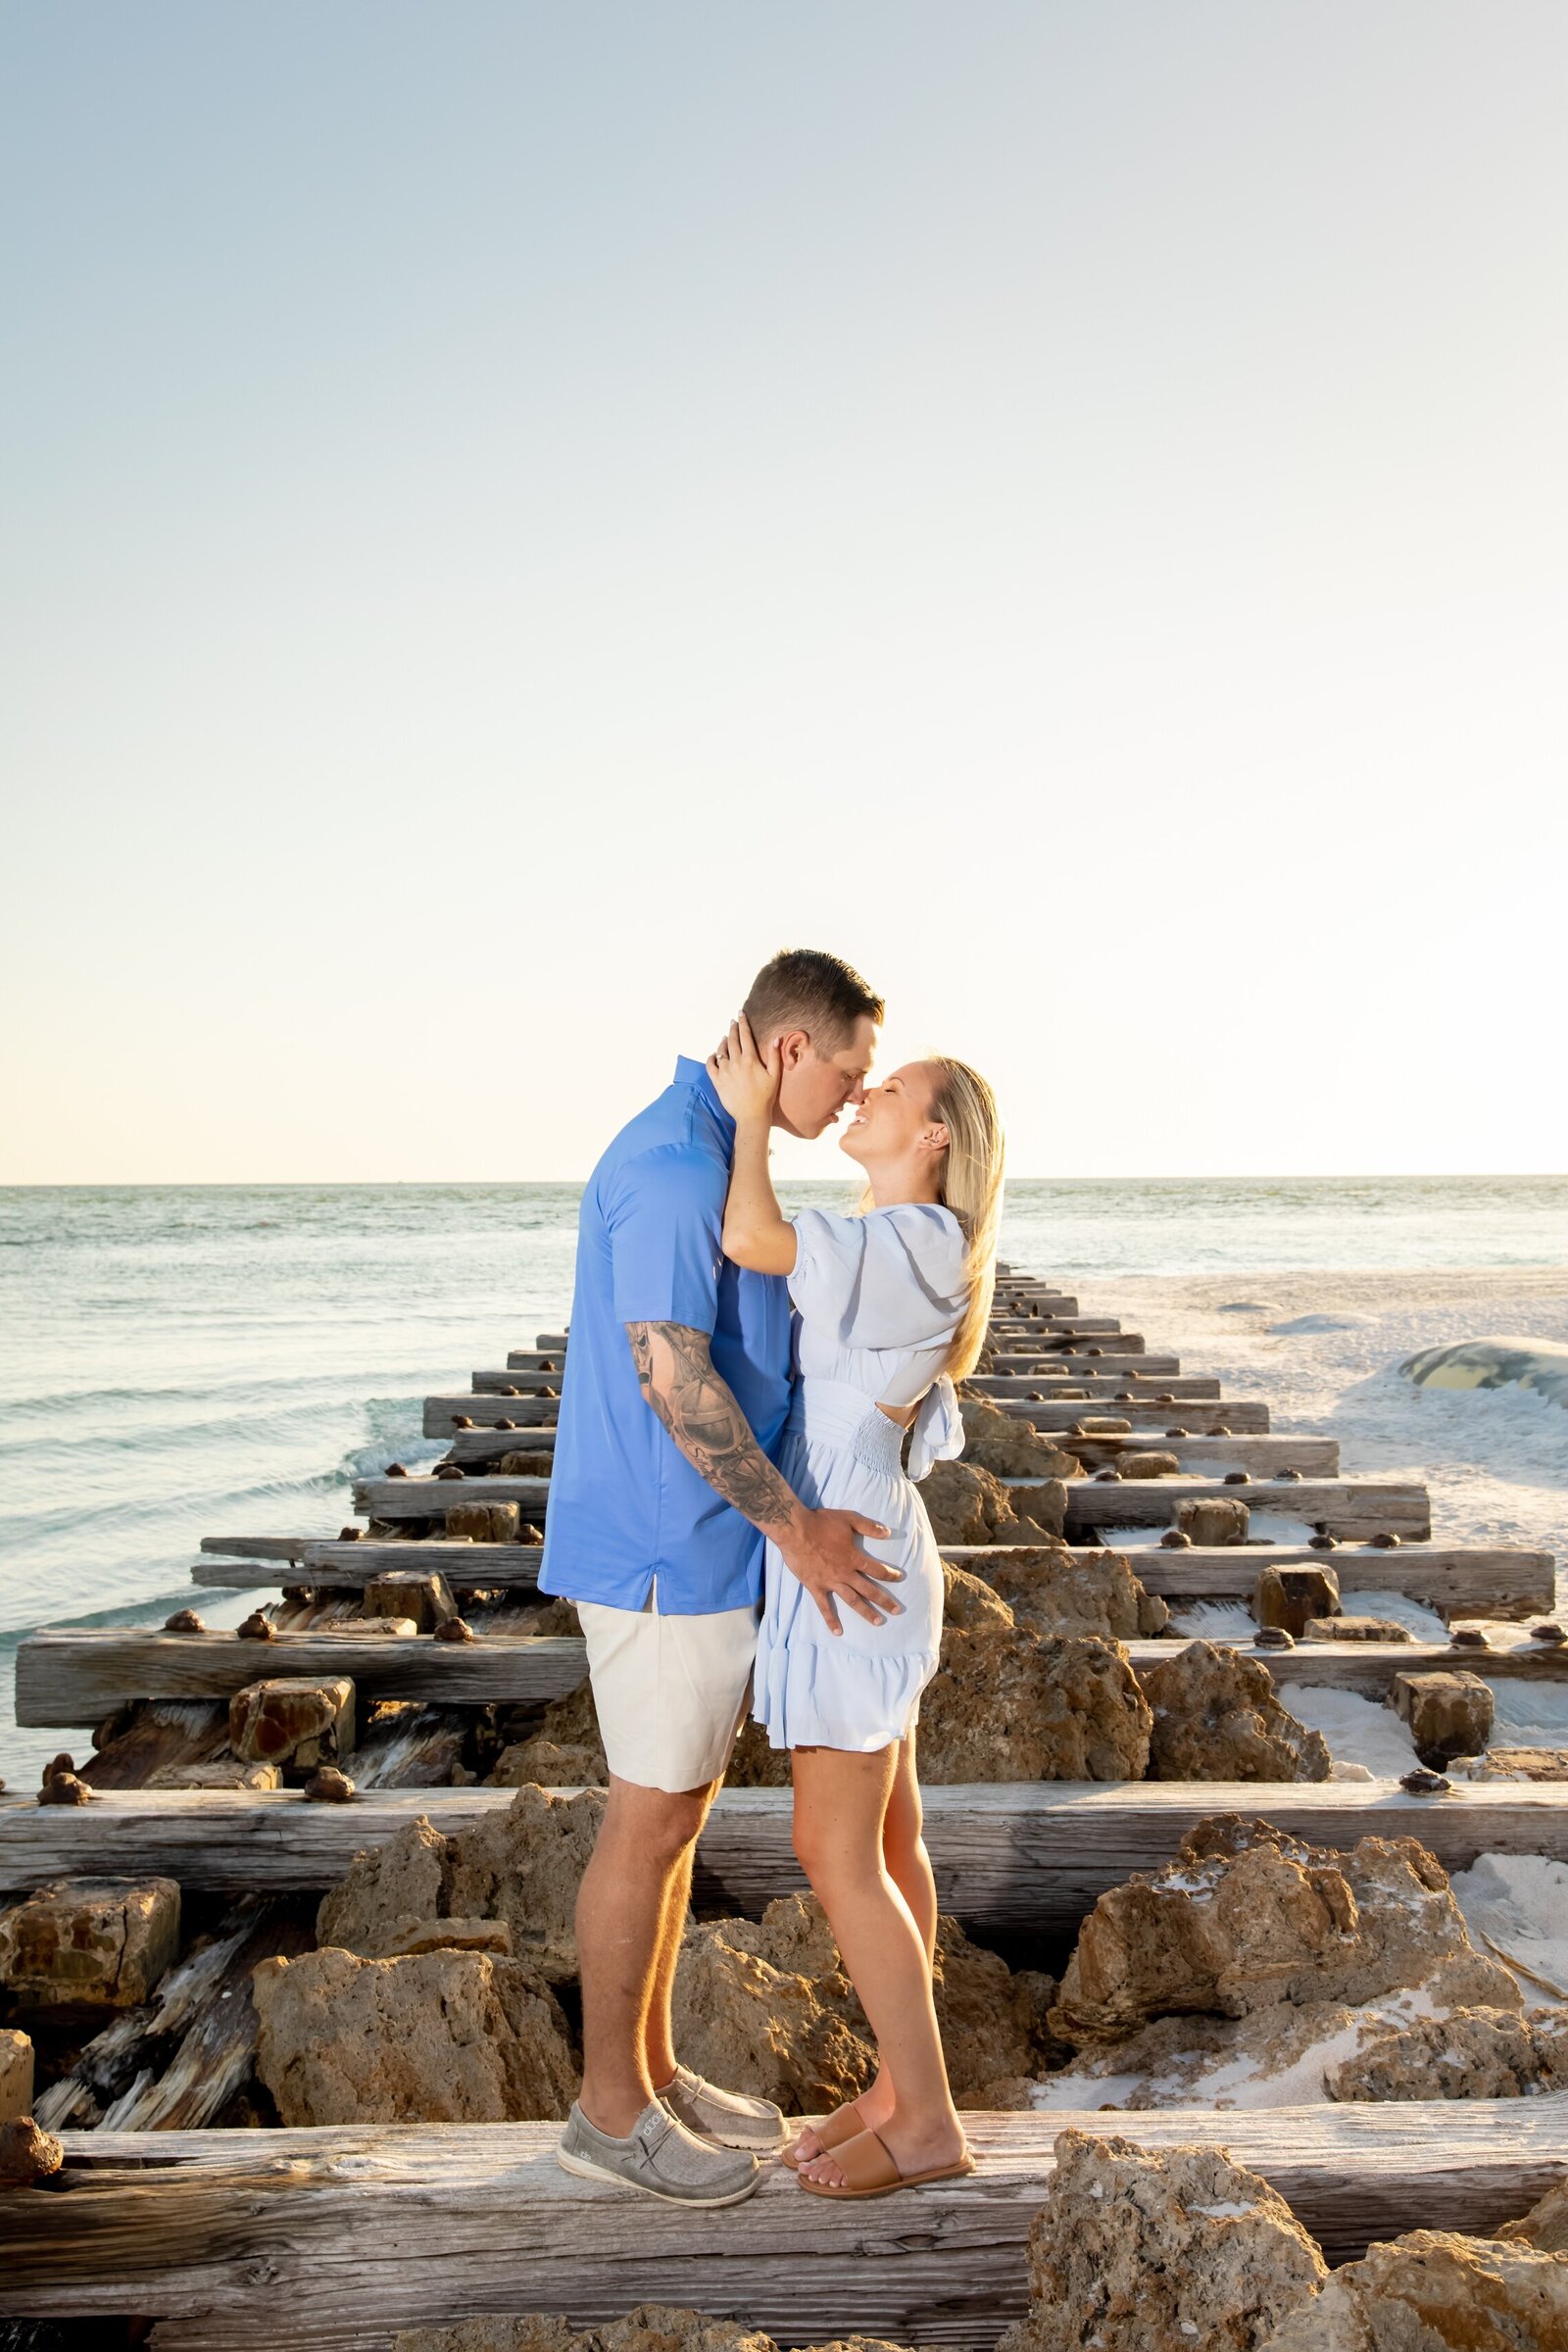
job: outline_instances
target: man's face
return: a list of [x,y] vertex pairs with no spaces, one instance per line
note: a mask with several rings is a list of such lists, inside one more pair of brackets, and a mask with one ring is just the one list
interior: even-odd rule
[[819,1056],[806,1032],[791,1032],[784,1037],[783,1070],[774,1124],[808,1141],[821,1135],[837,1118],[847,1104],[857,1105],[863,1100],[865,1080],[872,1065],[877,1038],[876,1025],[866,1016],[860,1016],[850,1040],[831,1055]]

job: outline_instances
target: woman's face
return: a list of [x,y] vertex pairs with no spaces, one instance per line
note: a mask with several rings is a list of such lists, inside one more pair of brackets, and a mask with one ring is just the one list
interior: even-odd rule
[[841,1150],[862,1163],[895,1161],[915,1152],[920,1138],[933,1128],[934,1073],[928,1063],[917,1061],[903,1065],[866,1093],[841,1139]]

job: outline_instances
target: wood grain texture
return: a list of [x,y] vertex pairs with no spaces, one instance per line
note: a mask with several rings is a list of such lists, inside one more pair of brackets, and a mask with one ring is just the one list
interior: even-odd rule
[[[1568,1785],[1459,1784],[1444,1798],[1409,1797],[1395,1784],[1166,1784],[1162,1783],[932,1786],[924,1791],[925,1832],[944,1908],[978,1926],[1071,1931],[1103,1890],[1173,1856],[1188,1829],[1218,1812],[1256,1814],[1316,1843],[1343,1846],[1365,1835],[1418,1837],[1450,1871],[1468,1867],[1484,1851],[1568,1857]],[[84,1807],[39,1806],[29,1799],[0,1797],[0,1886],[21,1890],[57,1877],[163,1873],[193,1888],[273,1890],[333,1885],[360,1848],[378,1844],[421,1814],[444,1829],[463,1828],[512,1801],[513,1790],[470,1788],[363,1792],[349,1805],[314,1803],[294,1791],[107,1791]],[[804,1886],[791,1847],[791,1798],[788,1790],[725,1788],[717,1796],[700,1845],[700,1862],[710,1895],[755,1917],[772,1897]]]
[[1335,1538],[1356,1539],[1387,1531],[1417,1542],[1430,1537],[1430,1503],[1425,1488],[1404,1481],[1310,1480],[1297,1484],[1257,1481],[1238,1489],[1213,1480],[1177,1477],[1152,1481],[1127,1480],[1103,1485],[1092,1479],[1073,1482],[1067,1488],[1067,1534],[1076,1537],[1082,1530],[1112,1531],[1117,1527],[1173,1524],[1180,1501],[1231,1496],[1245,1501],[1252,1512],[1269,1511],[1314,1526],[1322,1523]]
[[[190,1570],[194,1584],[247,1590],[269,1581],[256,1575],[252,1562],[269,1561],[300,1571],[300,1577],[324,1589],[352,1590],[387,1570],[439,1568],[453,1584],[528,1588],[536,1583],[543,1550],[535,1545],[453,1544],[444,1540],[348,1543],[305,1538],[211,1538],[202,1539],[203,1557]],[[1331,1556],[1345,1590],[1394,1591],[1428,1602],[1444,1615],[1527,1618],[1552,1609],[1555,1566],[1551,1554],[1530,1550],[1409,1544],[1388,1552],[1362,1545],[1347,1546]],[[1169,1551],[1158,1545],[1136,1545],[1128,1555],[1147,1590],[1168,1598],[1250,1596],[1263,1565],[1319,1565],[1323,1556],[1300,1546],[1250,1544]],[[943,1556],[960,1565],[994,1563],[1012,1547],[943,1546]],[[1073,1555],[1088,1559],[1101,1547],[1078,1545]]]
[[965,2118],[978,2172],[866,2207],[808,2198],[775,2166],[752,2200],[719,2213],[692,2213],[568,2177],[553,2162],[557,2126],[503,2125],[65,2135],[68,2189],[0,2198],[0,2312],[12,2317],[147,2314],[206,2324],[166,2338],[184,2347],[268,2348],[330,2341],[390,2346],[397,2328],[497,2312],[563,2311],[580,2326],[599,2325],[644,2300],[742,2316],[785,2345],[859,2332],[981,2352],[1025,2306],[1027,2232],[1049,2187],[1054,2140],[1062,2129],[1124,2134],[1151,2149],[1212,2143],[1265,2178],[1336,2262],[1360,2256],[1369,2240],[1419,2227],[1484,2230],[1525,2211],[1568,2165],[1568,2093],[1526,2101],[1304,2107],[1253,2113],[976,2115]]
[[[133,1698],[225,1698],[265,1676],[350,1677],[366,1697],[417,1699],[446,1705],[539,1704],[575,1690],[588,1675],[584,1643],[572,1638],[489,1637],[468,1644],[439,1642],[431,1638],[355,1638],[325,1630],[282,1634],[266,1645],[223,1632],[185,1636],[134,1629],[43,1629],[19,1644],[15,1716],[21,1727],[89,1727]],[[1374,1699],[1385,1696],[1396,1673],[1466,1670],[1490,1681],[1568,1681],[1568,1648],[1522,1642],[1483,1652],[1464,1647],[1400,1644],[1304,1642],[1288,1652],[1232,1643],[1262,1664],[1279,1687],[1301,1684],[1354,1690]],[[1142,1677],[1188,1645],[1165,1638],[1125,1644],[1135,1671]]]

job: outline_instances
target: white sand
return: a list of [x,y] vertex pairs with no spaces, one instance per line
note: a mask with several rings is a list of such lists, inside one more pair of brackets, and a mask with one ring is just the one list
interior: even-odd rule
[[[1568,1344],[1568,1271],[1515,1268],[1426,1273],[1327,1272],[1182,1277],[1138,1276],[1073,1284],[1085,1313],[1114,1314],[1156,1348],[1179,1353],[1186,1373],[1217,1375],[1231,1396],[1267,1401],[1275,1432],[1338,1438],[1346,1474],[1420,1478],[1433,1495],[1435,1537],[1453,1544],[1518,1544],[1568,1554],[1568,1411],[1523,1391],[1458,1392],[1420,1389],[1397,1373],[1398,1362],[1419,1349],[1501,1330]],[[1257,1533],[1276,1532],[1259,1519]]]
[[1519,1980],[1528,2005],[1538,2005],[1557,1997],[1568,1998],[1568,1863],[1541,1857],[1486,1854],[1469,1871],[1454,1875],[1451,1884],[1473,1942],[1485,1953],[1518,1963],[1547,1983],[1544,1985],[1521,1974]]
[[1335,1761],[1337,1778],[1359,1778],[1363,1772],[1374,1779],[1396,1780],[1418,1764],[1408,1728],[1386,1703],[1336,1688],[1294,1684],[1281,1695],[1290,1712],[1301,1723],[1324,1734]]

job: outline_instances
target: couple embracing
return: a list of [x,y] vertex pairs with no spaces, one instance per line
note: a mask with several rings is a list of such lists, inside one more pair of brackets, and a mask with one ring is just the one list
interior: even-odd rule
[[[868,1086],[883,1002],[838,957],[800,950],[778,956],[758,975],[739,1019],[706,1064],[681,1057],[671,1085],[611,1143],[585,1190],[540,1587],[577,1603],[610,1778],[609,1803],[577,1905],[585,2077],[558,2152],[565,2169],[687,2205],[724,2205],[748,2196],[775,2153],[811,2194],[860,2198],[972,2170],[948,2082],[931,1992],[937,1896],[922,1835],[914,1733],[920,1692],[938,1665],[944,1575],[916,1481],[964,1443],[954,1385],[976,1361],[990,1314],[1004,1146],[992,1091],[970,1067],[945,1058],[911,1062]],[[880,2069],[867,2091],[788,2145],[778,2107],[709,2082],[677,2063],[670,2006],[698,1839],[748,1704],[774,1747],[791,1752],[795,1850],[821,1903],[877,2042]],[[858,1213],[781,1213],[768,1173],[770,1130],[816,1138],[849,1110],[841,1147],[867,1179]]]

